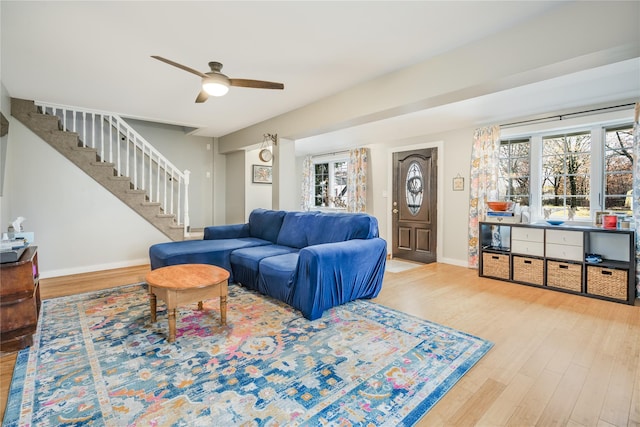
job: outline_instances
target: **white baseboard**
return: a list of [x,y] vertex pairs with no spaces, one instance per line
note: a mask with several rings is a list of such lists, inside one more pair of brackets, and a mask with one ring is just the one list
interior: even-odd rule
[[438,258],[437,262],[442,263],[454,265],[462,267],[468,267],[468,262],[467,260],[463,260],[447,258]]
[[103,264],[64,269],[45,271],[40,271],[40,278],[43,279],[63,276],[86,273],[128,267],[144,265],[150,263],[148,258],[143,259],[133,260]]

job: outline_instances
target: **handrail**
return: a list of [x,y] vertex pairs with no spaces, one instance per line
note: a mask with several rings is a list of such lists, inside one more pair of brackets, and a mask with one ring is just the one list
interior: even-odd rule
[[184,237],[188,236],[189,230],[188,190],[189,184],[189,170],[181,171],[166,158],[159,151],[118,115],[113,113],[36,101],[35,105],[41,108],[43,114],[57,115],[64,130],[77,133],[83,146],[95,149],[101,162],[113,163],[118,175],[129,177],[135,189],[144,190],[150,202],[160,204],[165,213],[175,215],[177,224],[182,225],[184,230]]

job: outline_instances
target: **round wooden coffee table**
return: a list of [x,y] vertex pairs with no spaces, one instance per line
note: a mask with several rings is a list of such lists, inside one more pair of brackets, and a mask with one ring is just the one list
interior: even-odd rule
[[146,274],[146,281],[149,287],[151,318],[152,322],[156,322],[156,310],[157,302],[156,297],[162,299],[167,304],[169,328],[169,342],[174,342],[176,335],[176,306],[198,301],[198,309],[202,311],[202,300],[220,296],[220,302],[221,324],[226,324],[226,315],[229,272],[222,268],[206,264],[182,264],[158,268]]

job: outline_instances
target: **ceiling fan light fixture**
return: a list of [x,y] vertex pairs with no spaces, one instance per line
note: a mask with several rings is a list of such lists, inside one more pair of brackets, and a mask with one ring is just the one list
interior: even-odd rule
[[193,74],[199,76],[202,80],[202,89],[198,94],[195,101],[197,103],[203,103],[211,96],[219,97],[225,95],[229,90],[229,86],[237,86],[250,88],[269,89],[284,89],[284,85],[280,83],[259,80],[243,79],[229,79],[225,74],[221,73],[222,63],[214,61],[209,62],[209,67],[211,71],[204,73],[192,68],[162,57],[152,54],[152,58]]
[[229,83],[228,79],[224,76],[218,75],[214,75],[202,79],[202,87],[205,92],[212,96],[224,96],[229,90]]

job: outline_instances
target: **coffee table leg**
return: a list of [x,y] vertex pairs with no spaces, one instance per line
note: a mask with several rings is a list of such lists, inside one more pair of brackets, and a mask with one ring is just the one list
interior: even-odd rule
[[168,310],[169,333],[169,337],[168,341],[170,342],[174,342],[176,338],[176,309],[174,308]]
[[151,320],[154,324],[157,320],[156,313],[157,306],[157,302],[156,295],[152,292],[150,290],[150,306]]
[[203,301],[199,301],[198,304],[198,310],[202,311],[203,309]]
[[221,320],[221,324],[224,325],[226,324],[227,298],[227,296],[221,296],[220,299],[220,304]]

